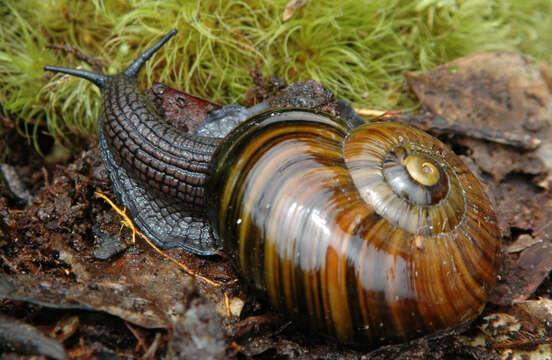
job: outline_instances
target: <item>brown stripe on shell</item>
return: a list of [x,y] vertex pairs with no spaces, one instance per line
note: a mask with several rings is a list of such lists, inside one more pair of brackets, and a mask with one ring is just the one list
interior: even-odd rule
[[[478,315],[495,280],[497,252],[500,237],[494,216],[479,185],[469,185],[475,194],[464,197],[465,180],[473,178],[464,165],[438,141],[419,131],[387,123],[362,126],[345,138],[347,126],[337,118],[333,127],[326,116],[306,112],[305,124],[300,122],[303,112],[284,111],[279,113],[281,123],[270,114],[261,115],[252,125],[234,131],[226,145],[219,147],[216,154],[216,176],[210,184],[209,193],[220,193],[212,198],[220,209],[216,225],[228,252],[238,258],[242,274],[266,292],[273,306],[316,329],[345,342],[370,343],[399,341],[455,325]],[[442,168],[451,188],[459,194],[447,194],[434,205],[419,207],[396,196],[383,181],[382,163],[385,153],[396,146],[404,146],[424,154],[431,152],[431,159]],[[378,214],[366,199],[378,191],[383,194],[378,201],[385,212]],[[484,213],[484,221],[474,217],[473,210]],[[422,140],[426,142],[418,147],[412,143]],[[389,221],[393,214],[403,219]]]
[[[462,239],[467,240],[462,232],[458,232],[455,237],[450,239],[448,249],[454,265],[455,276],[452,280],[456,281],[454,285],[458,288],[458,293],[464,297],[464,303],[457,303],[458,313],[470,314],[470,309],[475,312],[485,302],[489,291],[480,285],[483,282],[492,283],[494,277],[496,277],[496,272],[492,268],[482,266],[479,264],[472,264],[465,250],[470,248]],[[484,279],[474,277],[474,272],[481,271],[487,272],[487,277]]]

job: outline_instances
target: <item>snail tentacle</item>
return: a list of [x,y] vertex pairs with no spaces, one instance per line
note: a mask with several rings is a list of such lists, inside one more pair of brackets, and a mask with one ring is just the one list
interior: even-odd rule
[[58,73],[62,73],[82,78],[90,81],[100,88],[100,89],[104,87],[107,80],[107,76],[102,74],[85,70],[68,68],[63,67],[53,66],[48,65],[44,67],[44,71],[50,71]]
[[102,108],[98,126],[99,146],[103,161],[118,194],[138,227],[157,245],[163,248],[180,247],[197,254],[210,255],[218,253],[219,245],[206,218],[204,187],[212,154],[219,143],[218,139],[198,136],[182,132],[168,125],[138,89],[136,78],[144,63],[176,33],[174,29],[141,55],[119,75],[107,75],[72,69],[46,66],[46,70],[74,75],[91,81],[102,90]]

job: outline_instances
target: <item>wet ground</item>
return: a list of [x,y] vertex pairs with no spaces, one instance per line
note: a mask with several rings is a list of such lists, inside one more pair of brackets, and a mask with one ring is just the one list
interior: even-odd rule
[[[332,359],[437,358],[490,359],[518,355],[530,356],[552,352],[552,283],[549,273],[552,266],[552,196],[550,170],[552,166],[552,82],[546,68],[517,55],[502,53],[489,53],[467,57],[424,74],[406,74],[409,85],[424,105],[420,112],[392,116],[393,120],[417,125],[438,136],[454,150],[482,180],[496,210],[503,235],[503,263],[497,287],[482,315],[472,324],[434,338],[423,338],[407,344],[367,349],[355,349],[302,331],[273,312],[263,299],[240,280],[230,261],[222,257],[204,258],[173,250],[168,252],[173,261],[158,253],[139,237],[134,244],[131,228],[121,224],[122,218],[109,203],[95,194],[102,193],[117,203],[94,141],[61,164],[49,164],[9,125],[2,139],[9,146],[11,156],[0,168],[3,180],[0,186],[0,348],[4,353],[1,358],[27,358],[34,354],[55,358],[158,358],[223,359],[228,357],[266,359]],[[164,97],[153,99],[166,115],[182,118],[177,105],[193,102],[195,115],[205,113],[218,105],[179,99],[184,94],[160,91]],[[250,90],[247,97],[253,104],[284,88],[280,80],[273,78],[272,85]],[[45,149],[52,149],[51,141],[46,136],[42,141]],[[199,120],[193,119],[186,126],[193,127]],[[295,99],[297,94],[291,91],[289,97]]]

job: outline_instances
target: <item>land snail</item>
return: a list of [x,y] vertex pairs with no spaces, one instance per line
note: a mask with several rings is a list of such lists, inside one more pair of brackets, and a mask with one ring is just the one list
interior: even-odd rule
[[147,99],[137,88],[136,79],[142,65],[176,33],[172,30],[121,73],[109,75],[46,65],[45,70],[69,74],[92,81],[102,91],[102,110],[99,122],[99,147],[115,191],[142,232],[162,248],[178,247],[200,255],[213,255],[221,248],[234,260],[243,278],[265,293],[276,311],[306,322],[311,328],[345,343],[370,344],[399,342],[453,328],[473,320],[482,310],[496,280],[501,238],[494,212],[478,180],[457,157],[437,139],[415,128],[390,122],[378,122],[356,126],[346,119],[306,109],[291,108],[263,111],[239,123],[223,138],[202,136],[179,131],[163,121]]

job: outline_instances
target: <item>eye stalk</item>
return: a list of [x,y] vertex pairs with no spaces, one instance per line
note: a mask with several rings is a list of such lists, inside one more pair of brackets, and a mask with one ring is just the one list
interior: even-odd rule
[[[143,53],[130,65],[121,73],[131,79],[136,79],[142,67],[151,57],[157,51],[172,37],[177,33],[177,29],[173,29],[154,45]],[[57,73],[62,73],[82,78],[90,81],[101,89],[105,87],[108,77],[110,76],[99,73],[83,70],[48,65],[44,67],[44,71],[51,71]]]

